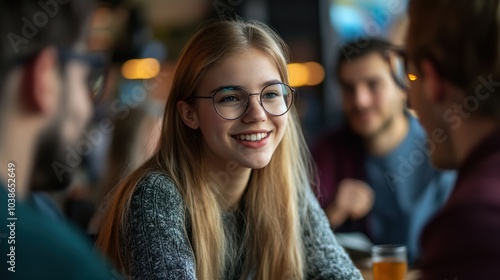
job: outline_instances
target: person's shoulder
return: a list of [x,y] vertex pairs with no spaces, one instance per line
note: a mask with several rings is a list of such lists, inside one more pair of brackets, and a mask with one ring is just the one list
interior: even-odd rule
[[137,185],[132,196],[132,203],[135,204],[139,203],[142,204],[152,204],[163,203],[173,205],[183,205],[183,200],[178,188],[169,175],[160,171],[150,171],[142,176]]
[[47,245],[51,243],[63,243],[67,242],[82,248],[87,248],[91,247],[90,239],[78,228],[70,222],[63,221],[55,219],[53,217],[45,215],[45,213],[39,211],[35,206],[28,204],[24,201],[16,204],[16,211],[17,219],[16,223],[20,231],[20,235],[32,235],[32,238],[42,240],[47,239],[39,243]]
[[[470,207],[476,207],[480,209],[495,209],[499,215],[500,213],[500,190],[498,187],[500,184],[500,176],[497,171],[493,170],[483,171],[480,170],[475,176],[465,176],[459,177],[459,181],[455,187],[456,191],[453,202],[462,205],[467,205]],[[486,165],[484,169],[489,168]]]
[[449,252],[451,256],[459,248],[464,252],[476,252],[480,251],[489,253],[484,255],[495,256],[500,256],[500,246],[492,241],[497,239],[500,234],[500,223],[498,223],[498,218],[500,214],[500,202],[489,199],[492,195],[476,194],[482,192],[480,191],[458,194],[453,194],[444,207],[428,224],[422,235],[422,240],[423,244],[430,248],[437,246],[441,248],[441,253]]
[[104,259],[93,250],[91,241],[83,232],[70,223],[61,222],[41,214],[27,205],[20,203],[17,208],[18,216],[16,223],[16,243],[16,252],[19,256],[17,264],[18,269],[25,269],[30,266],[29,271],[23,271],[21,275],[33,275],[40,279],[58,279],[64,277],[71,279],[111,279],[113,271],[111,267]]
[[138,186],[146,186],[157,185],[174,186],[174,183],[172,179],[166,173],[159,171],[149,171],[143,175],[139,181]]
[[500,233],[500,224],[496,222],[497,218],[500,214],[500,190],[497,188],[500,183],[500,175],[495,182],[491,181],[484,182],[481,179],[468,181],[460,180],[453,190],[446,204],[437,217],[444,224],[454,223],[458,229],[461,225],[475,225],[472,227],[478,229],[482,228],[492,232]]
[[158,190],[158,191],[171,193],[173,194],[178,192],[177,188],[174,182],[166,173],[159,171],[150,171],[142,176],[137,185],[135,192],[138,192],[152,190]]

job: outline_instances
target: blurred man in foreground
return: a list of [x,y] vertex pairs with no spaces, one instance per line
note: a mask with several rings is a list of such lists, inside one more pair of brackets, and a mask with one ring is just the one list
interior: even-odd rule
[[412,0],[409,8],[410,24],[406,47],[408,70],[414,78],[410,85],[410,104],[418,113],[430,139],[436,146],[431,158],[434,165],[441,168],[459,168],[459,173],[456,185],[447,203],[425,229],[421,238],[423,253],[421,268],[425,279],[498,279],[500,272],[500,244],[498,240],[500,233],[500,31],[500,0],[458,1],[432,0]]
[[[31,178],[36,177],[38,187],[45,177],[53,177],[54,169],[34,175],[39,169],[34,168],[35,157],[45,159],[43,166],[53,167],[55,163],[66,164],[65,148],[76,143],[92,111],[92,98],[87,82],[93,60],[86,53],[85,36],[92,11],[92,6],[89,1],[80,0],[66,1],[50,1],[6,0],[0,3],[0,26],[2,41],[0,48],[1,61],[0,72],[0,203],[2,209],[0,216],[0,279],[119,279],[118,274],[110,268],[100,256],[94,253],[88,239],[71,226],[56,221],[39,212],[30,202]],[[42,189],[53,187],[45,185]]]

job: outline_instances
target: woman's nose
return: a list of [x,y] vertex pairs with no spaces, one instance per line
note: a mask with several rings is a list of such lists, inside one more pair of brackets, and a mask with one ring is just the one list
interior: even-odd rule
[[242,117],[242,121],[246,123],[255,122],[259,122],[263,121],[267,119],[267,113],[262,106],[260,102],[260,95],[258,94],[250,94],[247,106],[248,106],[246,111],[244,115]]

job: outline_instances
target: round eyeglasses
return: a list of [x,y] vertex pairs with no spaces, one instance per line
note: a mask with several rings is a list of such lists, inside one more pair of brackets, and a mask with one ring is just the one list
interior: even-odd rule
[[259,95],[259,102],[263,109],[269,114],[275,116],[280,116],[285,114],[290,108],[292,104],[295,91],[296,90],[284,83],[272,83],[263,88],[260,93],[248,93],[244,88],[236,86],[227,86],[219,88],[211,92],[212,96],[196,96],[193,98],[212,99],[214,108],[219,116],[227,120],[234,120],[239,118],[244,115],[248,108],[250,96],[255,95]]

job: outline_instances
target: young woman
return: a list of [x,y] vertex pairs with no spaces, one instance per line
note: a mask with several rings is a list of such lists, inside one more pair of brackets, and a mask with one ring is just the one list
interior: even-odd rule
[[310,189],[309,154],[299,127],[299,121],[292,103],[295,92],[287,83],[287,49],[285,44],[273,30],[258,22],[237,20],[213,22],[200,30],[189,42],[181,55],[174,77],[171,91],[166,107],[161,137],[155,155],[117,186],[109,201],[96,245],[126,274],[143,279],[362,279],[359,272],[335,239],[324,214]]

